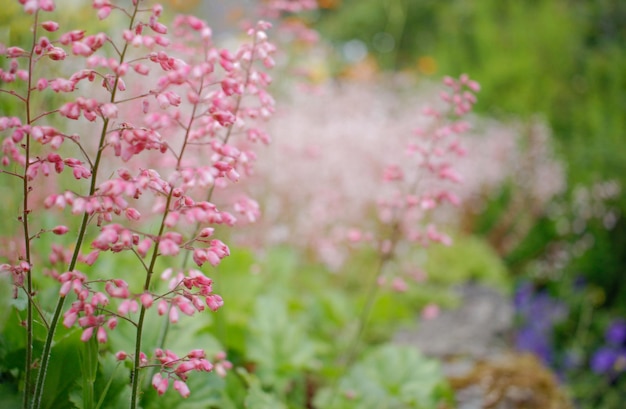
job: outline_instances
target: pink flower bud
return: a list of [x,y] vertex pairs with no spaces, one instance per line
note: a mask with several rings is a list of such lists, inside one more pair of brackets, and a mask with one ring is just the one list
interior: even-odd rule
[[191,361],[187,361],[182,363],[175,369],[176,374],[180,375],[195,369],[195,363]]
[[52,229],[52,232],[57,235],[62,235],[66,234],[69,230],[69,228],[65,226],[61,225],[59,225]]
[[171,308],[169,312],[169,321],[172,323],[176,323],[179,321],[179,317],[178,310],[175,308]]
[[200,349],[195,349],[191,351],[190,351],[187,356],[190,358],[197,358],[197,359],[206,357],[206,353],[204,350]]
[[99,327],[97,331],[97,335],[96,335],[98,343],[106,343],[107,341],[107,334],[105,329],[103,328],[105,327]]
[[133,68],[135,72],[141,75],[147,75],[149,72],[149,67],[143,64],[139,63],[138,63],[134,65]]
[[9,47],[6,49],[6,53],[7,57],[11,58],[15,58],[24,55],[26,55],[26,51],[19,47],[13,46],[14,47]]
[[142,304],[145,308],[149,308],[152,306],[153,302],[153,298],[151,294],[149,293],[144,293],[140,296],[140,300]]
[[106,326],[111,330],[115,329],[117,326],[117,324],[118,322],[116,317],[113,317],[108,320]]
[[83,42],[81,42],[77,41],[77,42],[72,43],[72,52],[74,55],[83,56],[87,57],[92,55],[94,51],[93,52],[92,48]]
[[59,24],[53,21],[47,21],[42,23],[42,26],[46,31],[51,32],[57,31],[59,27]]
[[125,211],[125,213],[126,217],[130,220],[136,221],[140,219],[141,218],[141,214],[140,213],[137,209],[128,207]]
[[62,297],[66,296],[70,291],[72,288],[72,283],[71,281],[67,281],[63,283],[59,291],[59,292]]
[[36,88],[40,91],[41,91],[48,87],[48,83],[47,79],[43,78],[41,78],[37,81]]
[[118,113],[118,109],[116,105],[112,103],[105,103],[100,107],[100,111],[102,115],[106,118],[113,119],[117,118]]
[[187,398],[190,394],[190,391],[186,383],[180,380],[175,380],[174,383],[174,389],[178,391],[183,398]]
[[187,18],[187,22],[191,28],[197,31],[198,31],[205,27],[205,22],[198,18],[188,15],[190,16],[186,16]]
[[208,227],[207,228],[203,228],[200,232],[199,236],[205,238],[212,236],[214,232],[214,228]]
[[54,11],[55,7],[54,1],[52,0],[39,0],[39,6],[41,10],[50,12],[53,11]]
[[111,7],[104,7],[100,8],[97,14],[97,15],[100,20],[103,20],[107,18],[110,14],[112,10]]
[[167,27],[163,24],[158,22],[154,22],[156,23],[150,25],[150,28],[154,31],[160,34],[167,34]]
[[222,307],[224,303],[222,297],[218,295],[214,294],[213,295],[207,296],[206,299],[206,303],[209,308],[213,311],[217,311],[220,307]]
[[135,312],[138,310],[138,306],[135,300],[125,300],[119,305],[118,309],[118,313],[121,315],[126,315],[130,312]]
[[80,340],[81,338],[81,341],[85,342],[87,341],[92,337],[94,329],[93,327],[88,327],[83,331]]
[[72,327],[75,323],[78,317],[77,313],[70,310],[64,315],[63,325],[67,328],[68,328]]
[[158,249],[159,247],[159,252],[163,255],[169,256],[173,256],[177,255],[180,251],[180,248],[173,240],[169,239],[164,239],[159,242]]
[[153,387],[155,388],[158,394],[158,395],[162,395],[167,391],[169,382],[168,378],[163,378],[161,374],[160,373],[156,373],[153,377],[152,382]]
[[163,315],[167,312],[168,308],[168,302],[163,299],[159,301],[157,307],[157,311],[158,315],[162,316]]

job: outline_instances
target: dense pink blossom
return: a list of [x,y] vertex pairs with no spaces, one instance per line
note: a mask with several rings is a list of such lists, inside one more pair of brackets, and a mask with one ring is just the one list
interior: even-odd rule
[[[60,311],[62,326],[80,328],[82,341],[93,339],[107,344],[111,330],[132,323],[141,336],[139,315],[152,308],[174,322],[207,310],[217,311],[224,303],[207,274],[231,253],[229,248],[216,234],[215,226],[235,227],[238,215],[252,223],[260,217],[259,205],[246,195],[227,193],[230,188],[253,173],[257,141],[270,142],[262,124],[274,113],[274,101],[267,89],[272,79],[264,70],[274,64],[275,47],[268,39],[269,23],[263,21],[245,28],[246,39],[227,49],[214,41],[212,29],[197,16],[176,16],[169,25],[159,4],[144,9],[138,1],[93,0],[94,18],[103,20],[115,13],[131,22],[127,30],[99,32],[64,26],[44,13],[55,11],[53,0],[20,0],[25,12],[34,18],[32,47],[2,46],[3,62],[0,71],[1,84],[15,83],[5,96],[27,104],[29,111],[12,117],[0,116],[3,174],[20,180],[28,197],[19,222],[37,232],[33,237],[17,238],[20,248],[0,269],[11,276],[16,290],[35,294],[26,277],[43,272],[58,288]],[[152,380],[159,394],[165,393],[170,383],[185,398],[191,393],[185,382],[190,371],[212,371],[213,365],[196,350],[180,359],[170,353],[117,353],[117,359],[132,359],[136,371],[159,361],[162,367]],[[165,285],[150,279],[158,258],[176,267]],[[109,257],[124,252],[137,263],[123,266],[123,271],[110,271]],[[54,241],[45,257],[34,252],[32,242],[45,233]],[[124,273],[148,276],[143,288],[121,278]],[[29,215],[44,211],[56,220],[52,226],[37,226],[41,219]],[[189,260],[205,270],[189,269],[182,254],[190,254]],[[226,360],[220,364],[220,374],[230,367]],[[47,354],[41,360],[47,365]]]

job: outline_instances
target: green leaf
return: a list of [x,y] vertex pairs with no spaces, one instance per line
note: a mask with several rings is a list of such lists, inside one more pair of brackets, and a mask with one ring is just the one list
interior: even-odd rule
[[259,380],[255,375],[247,373],[243,368],[238,368],[237,371],[238,375],[243,379],[248,386],[248,391],[244,403],[244,407],[248,409],[286,409],[286,407],[274,394],[264,391]]
[[11,385],[5,384],[4,382],[0,384],[0,408],[19,408],[22,404],[22,398],[21,393],[18,392],[17,388],[12,388]]
[[286,408],[286,406],[276,398],[273,394],[263,391],[260,384],[256,384],[250,388],[247,396],[244,403],[246,409],[277,409]]
[[258,298],[256,304],[256,312],[251,321],[246,344],[248,358],[256,363],[256,371],[264,386],[272,386],[280,391],[284,391],[288,383],[296,376],[300,376],[304,370],[314,368],[317,364],[315,343],[308,337],[301,320],[289,315],[284,302],[278,298],[267,295]]
[[426,409],[437,407],[445,398],[446,383],[438,361],[423,357],[415,348],[410,347],[387,344],[373,350],[351,368],[347,374],[339,380],[339,386],[336,391],[332,388],[327,388],[320,391],[314,401],[316,406],[331,409],[345,409],[422,408]]
[[63,409],[68,408],[75,409],[74,404],[70,402],[69,395],[74,386],[81,375],[81,367],[77,355],[84,344],[80,339],[81,331],[75,330],[55,343],[51,351],[51,356],[47,372],[42,399],[42,409]]

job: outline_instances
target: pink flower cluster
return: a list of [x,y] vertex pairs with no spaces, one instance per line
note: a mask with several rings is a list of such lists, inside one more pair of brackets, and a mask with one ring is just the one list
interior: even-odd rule
[[[295,99],[272,122],[277,141],[261,162],[259,174],[268,185],[272,195],[267,197],[262,190],[254,195],[263,199],[266,225],[261,226],[264,240],[287,241],[312,251],[331,268],[339,269],[353,247],[366,242],[387,254],[407,247],[394,244],[398,240],[423,247],[433,242],[447,244],[451,241],[434,217],[444,204],[458,205],[461,200],[458,193],[462,176],[457,167],[465,152],[461,136],[470,130],[466,117],[476,100],[477,83],[464,76],[458,79],[447,78],[444,85],[446,89],[439,98],[421,109],[415,107],[415,99],[403,98],[401,92],[379,85],[346,82],[320,87],[315,94],[290,96]],[[397,270],[407,271],[405,276],[422,276],[413,273],[420,268],[414,256],[398,257],[408,263]],[[381,280],[399,291],[407,287],[399,276]],[[429,89],[423,93],[418,89],[418,99],[427,101],[440,91]],[[290,158],[289,172],[275,172],[287,166],[286,158]],[[389,231],[397,229],[393,240],[389,240]],[[243,239],[249,242],[256,236],[248,234]]]
[[[232,364],[225,359],[225,353],[218,353],[215,359],[215,364],[211,364],[206,358],[205,352],[200,349],[191,351],[185,356],[181,358],[171,351],[158,349],[155,354],[155,358],[160,364],[160,371],[155,374],[152,379],[152,384],[160,396],[167,391],[171,379],[174,379],[173,387],[181,396],[186,397],[190,396],[190,391],[185,382],[188,377],[188,373],[192,371],[210,372],[214,370],[221,376],[224,376],[226,370],[232,368]],[[122,352],[117,352],[117,358],[121,360],[126,358],[126,354]]]
[[[35,295],[27,276],[41,283],[41,271],[59,283],[60,306],[66,298],[74,301],[63,313],[62,324],[67,327],[80,326],[84,342],[95,336],[100,343],[107,342],[108,333],[126,320],[141,329],[137,318],[152,307],[175,324],[181,314],[190,316],[207,308],[215,312],[225,302],[212,290],[213,281],[198,268],[217,265],[231,253],[229,247],[214,235],[216,226],[235,226],[239,215],[251,223],[259,217],[259,203],[241,193],[226,194],[227,188],[252,173],[258,144],[267,144],[271,139],[261,126],[274,113],[274,100],[267,90],[272,78],[264,71],[274,66],[275,46],[268,41],[267,32],[271,24],[261,21],[247,29],[247,39],[233,50],[216,45],[208,23],[194,16],[176,16],[169,26],[161,21],[164,9],[159,5],[142,9],[140,0],[125,1],[93,0],[96,17],[102,21],[115,12],[128,18],[128,29],[90,34],[80,28],[64,32],[59,22],[40,18],[55,9],[53,0],[20,0],[25,12],[35,16],[33,47],[0,46],[8,66],[0,68],[0,92],[23,110],[22,116],[0,116],[0,135],[2,139],[2,173],[21,182],[27,195],[21,221],[25,233],[38,227],[39,220],[29,215],[51,209],[63,223],[53,228],[41,228],[37,235],[16,236],[26,249],[0,269],[12,275],[15,288]],[[154,356],[161,366],[152,383],[159,393],[166,391],[168,379],[175,374],[174,388],[187,397],[186,375],[190,370],[211,371],[213,367],[200,350],[180,358],[157,347]],[[99,269],[99,259],[123,252],[131,254],[145,277],[144,288],[132,288],[125,279]],[[50,231],[64,240],[53,244],[48,259],[32,251],[32,242]],[[152,279],[158,259],[167,257],[170,266],[161,277],[165,284]],[[188,253],[198,269],[188,269],[183,253]],[[222,357],[221,372],[230,367]],[[82,243],[88,243],[92,249],[84,253]],[[63,246],[74,238],[75,246]]]
[[434,241],[449,244],[449,238],[444,234],[440,233],[434,225],[428,224],[425,229],[421,226],[426,219],[426,215],[441,204],[447,202],[455,205],[459,205],[459,199],[449,185],[461,182],[462,178],[455,168],[456,158],[464,156],[465,150],[462,146],[459,137],[470,129],[470,124],[462,119],[469,112],[476,101],[475,92],[479,91],[479,85],[464,75],[458,80],[446,77],[443,82],[451,91],[441,93],[441,98],[445,104],[443,108],[439,109],[429,106],[423,109],[423,114],[430,120],[413,131],[415,138],[406,144],[405,153],[409,160],[402,159],[385,167],[383,173],[383,181],[392,186],[391,190],[378,200],[378,209],[379,219],[384,223],[397,223],[404,238],[412,242],[419,242],[425,246]]

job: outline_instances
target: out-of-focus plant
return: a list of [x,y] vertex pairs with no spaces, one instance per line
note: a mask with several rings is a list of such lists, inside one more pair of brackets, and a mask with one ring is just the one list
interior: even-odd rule
[[[337,253],[341,253],[343,245],[348,250],[364,246],[370,249],[369,273],[367,278],[357,277],[364,298],[355,332],[350,335],[343,364],[349,368],[356,358],[362,337],[371,314],[375,313],[378,289],[382,285],[388,285],[398,292],[405,292],[409,284],[405,281],[416,279],[420,267],[412,257],[416,250],[437,243],[449,245],[451,238],[437,227],[431,215],[444,203],[459,204],[453,186],[462,180],[455,167],[456,158],[464,155],[460,135],[468,131],[470,125],[465,119],[476,99],[474,93],[478,91],[478,84],[463,75],[459,80],[445,78],[448,90],[441,93],[442,104],[424,107],[424,119],[414,131],[412,138],[405,138],[393,127],[385,127],[386,136],[371,131],[352,134],[355,145],[340,141],[356,157],[351,160],[340,151],[331,149],[338,141],[316,141],[318,146],[311,154],[328,152],[339,160],[337,168],[332,165],[332,160],[317,161],[316,172],[319,180],[299,192],[285,192],[284,202],[272,206],[288,227],[297,229],[303,240],[318,239],[310,249],[324,257],[324,241]],[[326,263],[336,269],[342,268],[344,260],[325,257]],[[272,186],[272,192],[293,188],[295,184],[283,181],[280,186]],[[334,406],[338,384],[331,389],[328,405]],[[301,229],[296,226],[300,220],[312,224],[311,229]],[[366,189],[362,186],[349,186],[359,181],[365,185],[376,184],[376,189]],[[329,124],[340,128],[345,122]],[[341,169],[342,174],[333,174],[334,169]],[[324,200],[331,200],[333,205],[327,206]],[[284,177],[289,181],[293,174],[288,174]],[[387,121],[381,112],[380,121]],[[350,135],[350,130],[344,130],[344,135]],[[385,150],[376,149],[382,144]],[[318,214],[312,213],[317,206]],[[288,232],[284,238],[293,236]],[[298,201],[294,208],[292,201]],[[287,127],[284,132],[292,131]]]
[[616,296],[620,294],[619,283],[610,284],[600,281],[594,269],[588,270],[580,263],[596,244],[591,229],[595,224],[611,231],[623,219],[613,201],[619,197],[620,187],[614,180],[594,185],[590,188],[577,187],[572,201],[553,202],[544,224],[549,226],[553,240],[541,257],[525,266],[527,281],[519,285],[516,294],[516,304],[520,318],[516,344],[520,349],[534,353],[557,372],[569,388],[572,396],[582,408],[595,407],[618,408],[624,400],[621,370],[620,318],[625,313]]
[[623,336],[624,324],[619,311],[602,308],[602,291],[600,287],[591,286],[580,279],[574,282],[564,277],[557,283],[550,283],[539,290],[529,283],[521,284],[516,294],[516,305],[518,309],[520,321],[516,336],[516,345],[519,350],[535,354],[546,365],[556,372],[567,391],[578,407],[588,409],[599,407],[610,409],[621,407],[624,399],[625,371],[626,353]]
[[355,408],[372,409],[384,407],[425,409],[441,406],[444,402],[451,403],[452,394],[444,379],[441,365],[433,359],[424,358],[415,348],[404,346],[382,345],[370,351],[358,362],[339,381],[340,396],[334,399],[332,389],[324,389],[319,392],[314,401],[317,407],[330,408]]

